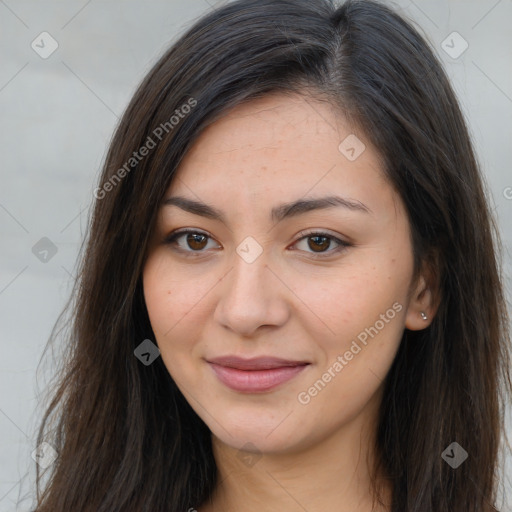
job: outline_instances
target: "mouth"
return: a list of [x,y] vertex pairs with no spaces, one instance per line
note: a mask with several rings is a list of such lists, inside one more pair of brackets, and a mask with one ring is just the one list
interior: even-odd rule
[[250,393],[264,392],[273,389],[282,384],[290,380],[303,371],[310,363],[306,361],[296,361],[270,357],[262,357],[250,359],[245,359],[233,356],[212,359],[207,361],[217,377],[224,385],[236,391]]

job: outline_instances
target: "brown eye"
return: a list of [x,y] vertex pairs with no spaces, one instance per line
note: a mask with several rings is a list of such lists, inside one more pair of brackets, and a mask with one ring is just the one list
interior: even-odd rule
[[188,233],[186,239],[186,241],[189,247],[194,250],[202,250],[206,246],[207,238],[205,235],[198,233]]
[[[318,252],[324,252],[324,250],[329,248],[330,244],[330,239],[329,237],[321,236],[311,236],[309,237],[308,238],[308,247],[312,249],[313,251]],[[312,243],[310,242],[313,241]]]
[[[352,245],[328,233],[311,231],[307,232],[302,231],[299,235],[303,236],[294,245],[299,246],[307,240],[304,248],[298,247],[301,252],[309,253],[314,258],[328,257],[343,251]],[[331,249],[332,244],[334,244],[334,248]]]
[[174,232],[167,236],[162,242],[167,245],[175,246],[176,250],[182,253],[186,256],[199,256],[207,252],[209,242],[214,240],[208,235],[197,230],[187,229]]

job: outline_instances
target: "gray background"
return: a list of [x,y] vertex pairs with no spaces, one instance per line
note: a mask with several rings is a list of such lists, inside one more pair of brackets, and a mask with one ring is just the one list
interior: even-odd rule
[[[41,396],[55,367],[49,362],[38,365],[51,329],[70,293],[78,250],[84,234],[96,181],[113,129],[141,78],[172,41],[199,16],[221,2],[200,0],[136,1],[132,0],[46,1],[0,0],[0,158],[0,218],[1,240],[0,291],[0,512],[30,509],[35,471],[31,454],[35,447],[35,431],[42,413]],[[510,165],[512,158],[512,59],[512,0],[399,1],[389,3],[399,7],[403,14],[417,22],[439,54],[457,92],[468,121],[487,182],[507,253],[504,257],[507,291],[510,300],[511,259],[508,250],[511,245],[512,180]],[[56,51],[44,60],[30,45],[45,30],[59,43]],[[44,263],[31,250],[42,237],[48,237],[58,251]],[[449,56],[443,48],[443,40],[457,53],[463,48],[452,32],[457,31],[470,46],[458,57]],[[509,490],[508,503],[501,510],[512,511],[511,460],[501,485]]]

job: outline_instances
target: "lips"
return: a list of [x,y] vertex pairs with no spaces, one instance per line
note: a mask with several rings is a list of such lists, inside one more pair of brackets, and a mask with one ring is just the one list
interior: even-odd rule
[[231,389],[242,392],[262,392],[270,390],[288,381],[304,370],[310,363],[306,361],[289,360],[285,359],[266,356],[248,359],[241,358],[236,356],[225,356],[208,360],[208,362],[220,381]]
[[221,366],[239,369],[242,370],[260,370],[294,366],[300,366],[308,364],[310,363],[306,361],[301,361],[289,360],[267,356],[246,359],[235,356],[225,356],[208,360],[208,362],[216,364]]

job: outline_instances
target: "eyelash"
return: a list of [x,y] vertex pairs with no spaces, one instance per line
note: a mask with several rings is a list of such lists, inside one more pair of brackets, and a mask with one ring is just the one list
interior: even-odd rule
[[[312,237],[325,237],[339,244],[339,246],[333,250],[317,253],[312,252],[308,253],[315,259],[326,258],[343,251],[352,245],[328,233],[316,231],[301,231],[299,234],[300,238],[295,241],[294,245],[304,239]],[[167,245],[171,245],[175,244],[177,239],[183,235],[191,233],[205,236],[209,239],[214,239],[206,233],[196,229],[190,229],[186,229],[178,230],[170,234],[164,239],[163,243]],[[186,257],[198,257],[206,251],[203,250],[199,251],[185,250],[178,247],[176,250],[185,254]]]

